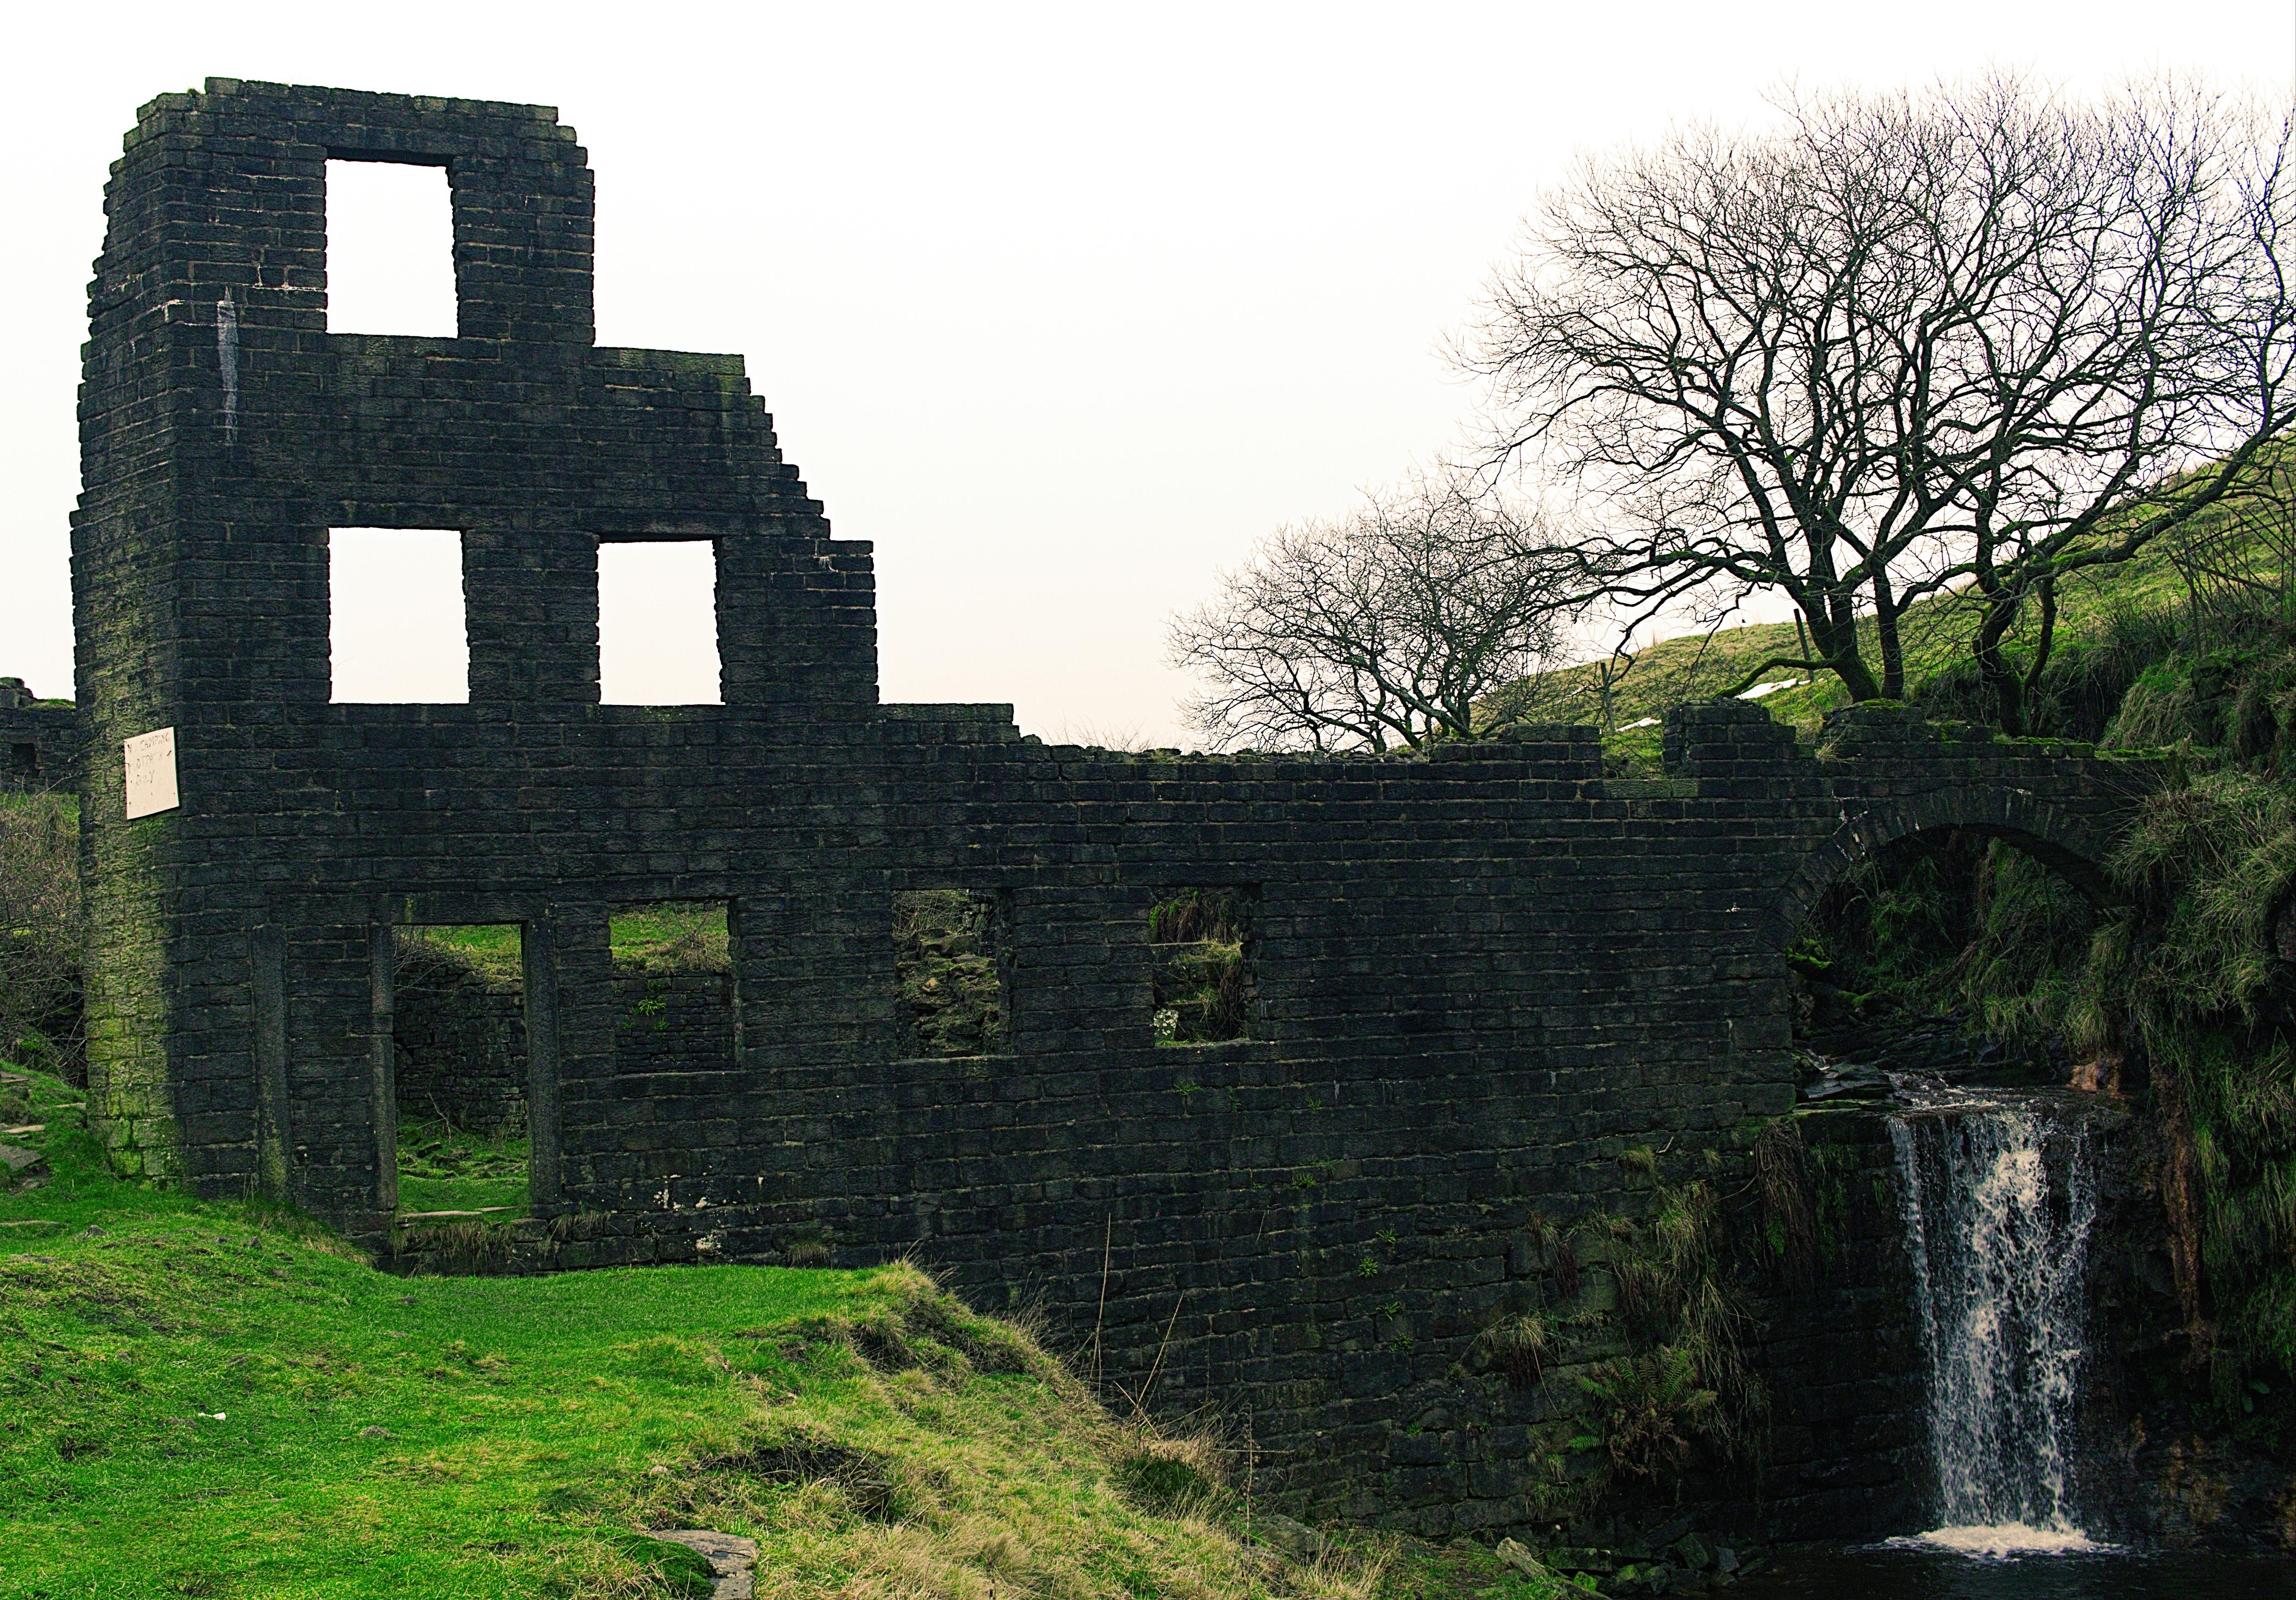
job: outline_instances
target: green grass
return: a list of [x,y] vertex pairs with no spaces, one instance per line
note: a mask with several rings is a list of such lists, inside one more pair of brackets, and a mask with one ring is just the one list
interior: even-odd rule
[[651,971],[728,971],[731,965],[726,908],[721,903],[666,902],[637,907],[614,915],[610,920],[610,938],[615,964]]
[[[1677,636],[1645,647],[1611,693],[1617,732],[1605,743],[1635,770],[1656,769],[1660,727],[1629,728],[1629,724],[1662,715],[1671,706],[1717,694],[1736,685],[1767,658],[1800,654],[1796,628],[1791,620]],[[2056,669],[2076,668],[2079,655],[2108,644],[2119,624],[2132,615],[2178,613],[2187,603],[2187,589],[2169,543],[2158,542],[2131,562],[2085,571],[2068,579],[2061,591],[2054,651]],[[1967,642],[1975,624],[1975,606],[1963,595],[1942,595],[1915,604],[1900,619],[1908,700],[1934,693],[1948,679],[1970,671]],[[1486,698],[1479,710],[1487,719],[1602,723],[1598,667],[1590,663],[1536,676]],[[1800,687],[1774,692],[1759,700],[1777,720],[1813,735],[1826,713],[1850,702],[1845,688],[1830,673],[1779,668],[1760,673],[1761,682],[1804,679]],[[2228,536],[2224,514],[2203,518],[2194,537],[2203,540]],[[1860,632],[1867,663],[1879,676],[1879,655],[1869,619]],[[1955,706],[1950,714],[1978,715],[1973,709]],[[2265,560],[2260,542],[2251,554],[2251,562]],[[2022,647],[2013,635],[2012,656]]]
[[1488,1552],[1339,1535],[1320,1552],[1284,1554],[1254,1534],[1256,1512],[1224,1479],[1217,1447],[1114,1418],[1020,1329],[972,1314],[906,1265],[861,1272],[734,1266],[612,1270],[533,1278],[395,1278],[311,1223],[275,1205],[208,1202],[110,1177],[64,1084],[35,1076],[30,1108],[53,1180],[0,1201],[0,1596],[635,1596],[694,1593],[690,1562],[645,1531],[704,1526],[759,1540],[758,1595],[1055,1595],[1093,1600],[1414,1597],[1548,1600],[1561,1587],[1511,1573]]
[[490,1137],[457,1128],[444,1120],[403,1120],[398,1134],[398,1180],[400,1213],[501,1209],[486,1220],[501,1223],[525,1215],[529,1208],[530,1148],[526,1136]]
[[398,931],[399,963],[403,968],[411,956],[435,955],[468,968],[491,986],[517,986],[523,983],[522,930],[518,923],[459,925],[432,924],[402,927]]
[[[0,1201],[0,1517],[9,1558],[0,1564],[0,1596],[501,1594],[606,1593],[640,1571],[605,1535],[627,1530],[652,1464],[686,1459],[700,1441],[741,1429],[757,1407],[742,1374],[772,1366],[770,1342],[734,1340],[740,1331],[880,1309],[900,1288],[888,1275],[721,1268],[488,1280],[400,1280],[375,1271],[322,1232],[275,1209],[209,1203],[109,1178],[55,1079],[35,1079],[55,1182]],[[744,1364],[712,1360],[723,1340]]]
[[[728,923],[725,905],[702,902],[661,902],[631,908],[613,915],[608,922],[612,956],[618,964],[645,970],[726,970],[728,960]],[[521,931],[517,924],[433,925],[405,928],[401,938],[453,954],[489,981],[517,981],[521,976]]]

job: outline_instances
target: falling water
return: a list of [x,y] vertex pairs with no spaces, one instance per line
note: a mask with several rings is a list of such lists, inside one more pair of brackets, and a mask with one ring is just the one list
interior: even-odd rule
[[1942,1524],[1922,1541],[1988,1554],[2097,1547],[2077,1525],[2070,1481],[2079,1381],[2085,1354],[2087,1243],[2095,1213],[2095,1156],[2080,1118],[2051,1118],[2042,1100],[1985,1095],[1909,1079],[1898,1086],[1915,1108],[1890,1120],[1928,1373],[1931,1440]]

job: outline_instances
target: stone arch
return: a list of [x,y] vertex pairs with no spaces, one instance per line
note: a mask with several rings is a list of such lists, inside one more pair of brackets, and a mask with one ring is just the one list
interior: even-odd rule
[[2120,899],[2102,866],[2111,847],[2111,833],[2092,817],[2040,800],[2026,790],[1966,784],[1921,795],[1844,806],[1840,824],[1807,855],[1786,885],[1777,907],[1784,931],[1790,939],[1830,884],[1890,843],[1919,833],[1952,826],[2000,838],[2053,869],[2097,906],[2112,905]]

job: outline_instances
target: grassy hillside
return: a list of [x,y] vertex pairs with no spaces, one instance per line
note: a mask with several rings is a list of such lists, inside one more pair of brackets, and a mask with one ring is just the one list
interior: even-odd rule
[[758,1595],[1161,1596],[1467,1596],[1542,1600],[1560,1586],[1521,1576],[1482,1550],[1300,1540],[1294,1527],[1261,1516],[1220,1478],[1217,1449],[1116,1419],[1020,1329],[972,1314],[906,1265],[864,1272],[725,1267],[610,1271],[526,1279],[400,1279],[378,1272],[322,1230],[275,1206],[209,1203],[109,1177],[61,1079],[18,1082],[12,1142],[44,1152],[53,1177],[0,1202],[0,1596],[636,1596],[701,1593],[692,1556],[644,1531],[704,1526],[759,1541]]
[[[2095,714],[2085,727],[2063,727],[2068,700],[2103,701],[2107,713],[2140,666],[2119,672],[2122,658],[2157,655],[2168,647],[2159,635],[2181,626],[2193,604],[2180,562],[2197,546],[2208,556],[2253,568],[2269,568],[2279,553],[2264,547],[2268,537],[2218,515],[2177,545],[2159,541],[2136,561],[2069,578],[2060,595],[2056,637],[2037,732],[2097,736]],[[1661,718],[1667,707],[1723,693],[1771,657],[1794,657],[1801,650],[1792,621],[1731,627],[1664,639],[1642,650],[1611,689],[1614,751],[1640,762],[1655,763],[1660,728],[1631,725]],[[1908,699],[1932,701],[1943,715],[1983,718],[1966,650],[1975,609],[1964,596],[1948,594],[1915,605],[1901,619]],[[1601,663],[1592,662],[1534,677],[1488,698],[1481,708],[1488,718],[1602,724]],[[1790,685],[1757,696],[1777,719],[1813,734],[1825,713],[1849,702],[1847,693],[1833,675],[1778,668],[1759,674],[1762,684]],[[2083,681],[2102,668],[2112,680],[2098,694],[2083,693]],[[1868,622],[1865,641],[1868,663],[1880,668]]]

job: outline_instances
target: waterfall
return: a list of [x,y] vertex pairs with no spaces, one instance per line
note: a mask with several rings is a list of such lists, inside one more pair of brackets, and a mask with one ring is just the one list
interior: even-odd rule
[[1907,1074],[1898,1084],[1910,1108],[1890,1120],[1927,1369],[1931,1441],[1941,1525],[1922,1540],[1984,1553],[2096,1547],[2076,1523],[2070,1471],[2087,1329],[2087,1246],[2096,1208],[2095,1150],[2084,1119],[2053,1115],[2050,1099],[1960,1091]]

